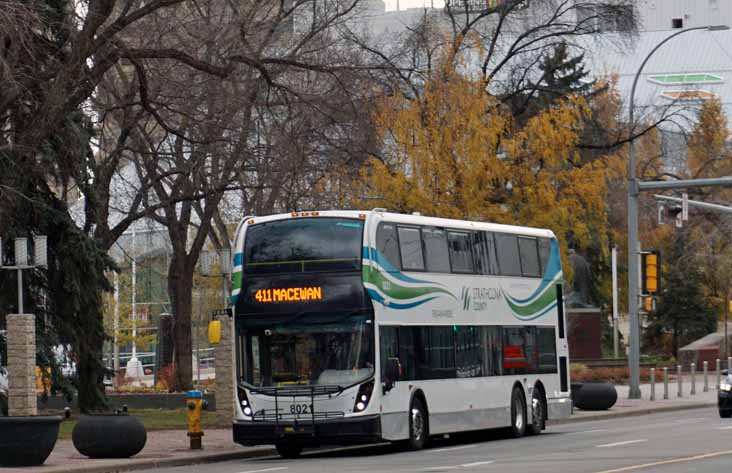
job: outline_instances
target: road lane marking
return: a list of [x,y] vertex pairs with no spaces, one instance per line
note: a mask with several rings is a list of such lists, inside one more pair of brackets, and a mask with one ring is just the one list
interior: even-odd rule
[[732,430],[732,426],[725,426],[723,427],[718,427],[717,430]]
[[463,464],[460,466],[467,468],[483,465],[491,464],[495,462],[491,460],[492,461],[486,461],[476,462]]
[[275,467],[271,468],[262,469],[254,470],[248,470],[240,473],[261,473],[270,472],[289,469],[287,468],[289,467]]
[[701,422],[703,422],[707,419],[701,418],[692,418],[688,419],[681,419],[673,422],[676,424],[696,423]]
[[[425,469],[425,471],[434,471],[451,470],[455,470],[459,468],[470,468],[478,466],[486,465],[494,463],[494,460],[489,460],[485,461],[474,462],[458,465],[442,466],[430,467]],[[247,471],[243,473],[248,473]]]
[[651,463],[642,464],[607,470],[600,471],[595,473],[619,473],[638,470],[648,468],[665,465],[688,462],[723,456],[732,455],[732,450],[725,451],[722,451],[688,457],[684,457],[668,460]]
[[595,447],[600,448],[606,448],[619,446],[639,443],[646,442],[649,440],[647,439],[635,439],[637,440],[632,440],[624,441],[613,443],[598,445]]
[[444,448],[432,450],[427,450],[428,453],[437,453],[455,451],[469,448],[473,448],[477,446],[479,444],[469,444],[471,445],[467,445],[452,447]]
[[588,434],[593,433],[606,432],[609,430],[607,429],[592,429],[594,430],[589,430],[572,432],[568,432],[565,434],[570,435]]

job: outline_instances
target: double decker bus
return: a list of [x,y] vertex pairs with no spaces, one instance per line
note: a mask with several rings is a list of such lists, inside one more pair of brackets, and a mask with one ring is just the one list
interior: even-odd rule
[[507,426],[515,437],[542,432],[547,419],[568,417],[570,410],[567,345],[562,294],[563,281],[558,244],[552,231],[531,228],[374,211],[299,212],[262,217],[246,217],[238,227],[235,244],[232,295],[235,348],[236,413],[233,425],[234,441],[244,445],[274,444],[283,457],[296,457],[304,447],[403,440],[411,449],[423,449],[431,436]]

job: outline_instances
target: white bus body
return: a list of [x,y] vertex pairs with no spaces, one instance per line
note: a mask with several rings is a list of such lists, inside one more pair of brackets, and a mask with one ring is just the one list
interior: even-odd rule
[[[237,231],[232,296],[236,353],[237,404],[234,425],[234,440],[244,445],[275,444],[283,455],[296,455],[303,446],[408,440],[413,448],[421,448],[430,435],[509,426],[517,436],[542,431],[545,420],[570,416],[568,353],[562,296],[563,281],[557,240],[550,230],[399,214],[376,210],[309,212],[245,218]],[[361,228],[359,261],[351,261],[357,233]],[[326,258],[332,248],[335,258]]]

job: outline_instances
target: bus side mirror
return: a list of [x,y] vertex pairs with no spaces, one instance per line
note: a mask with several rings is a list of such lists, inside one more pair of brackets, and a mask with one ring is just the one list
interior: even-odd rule
[[383,384],[383,389],[384,393],[390,391],[394,386],[396,381],[400,379],[401,375],[401,365],[398,358],[394,357],[386,359],[385,372],[385,378]]
[[219,345],[221,338],[221,322],[217,320],[209,322],[208,331],[208,340],[209,344],[214,345]]

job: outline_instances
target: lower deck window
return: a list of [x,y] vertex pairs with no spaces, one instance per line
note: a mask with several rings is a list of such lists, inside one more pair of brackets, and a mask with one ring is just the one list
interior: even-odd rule
[[402,367],[402,380],[450,379],[507,375],[557,373],[556,332],[554,327],[518,326],[462,326],[380,326],[380,350],[382,371],[387,358],[397,357]]

